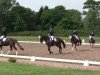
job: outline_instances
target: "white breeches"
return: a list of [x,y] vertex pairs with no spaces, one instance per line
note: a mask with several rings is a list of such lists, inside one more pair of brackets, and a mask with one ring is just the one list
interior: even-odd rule
[[3,39],[4,42],[6,39],[7,38],[3,38],[6,36],[1,36],[0,39]]
[[78,40],[79,40],[78,36],[74,35]]
[[89,40],[90,39],[95,37],[89,36]]
[[1,39],[5,38],[4,37],[3,34],[0,38]]
[[57,41],[55,37],[53,36],[48,36],[50,37],[50,41],[55,40],[53,41]]

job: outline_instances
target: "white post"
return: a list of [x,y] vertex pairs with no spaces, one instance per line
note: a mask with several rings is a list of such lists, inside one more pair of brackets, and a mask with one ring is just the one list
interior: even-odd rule
[[87,60],[85,60],[83,64],[85,66],[89,66],[89,61]]
[[83,38],[82,41],[83,45],[85,45],[85,40]]
[[66,42],[65,39],[64,42]]
[[31,61],[35,61],[36,60],[34,55],[33,57],[32,55],[31,60]]

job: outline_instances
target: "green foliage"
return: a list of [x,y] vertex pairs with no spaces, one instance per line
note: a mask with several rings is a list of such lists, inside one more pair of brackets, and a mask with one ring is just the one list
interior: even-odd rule
[[[21,31],[28,30],[32,30],[36,28],[34,20],[34,14],[30,9],[22,7],[23,6],[16,6],[15,8],[14,6],[10,12],[15,13],[11,15],[15,15],[13,17],[15,16],[16,17],[14,21],[13,20],[14,28],[13,26],[14,29],[12,30],[17,31]],[[11,17],[11,19],[12,19],[12,18]]]
[[6,13],[7,12],[14,6],[18,4],[17,3],[16,0],[0,0],[0,12]]
[[84,7],[82,8],[86,9],[90,9],[94,10],[98,8],[100,8],[100,1],[92,0],[88,0],[84,3]]
[[60,22],[59,21],[57,27],[60,28],[73,30],[71,29],[78,29],[83,28],[83,26],[81,20],[81,15],[79,11],[75,10],[68,10],[67,12],[66,10],[66,15],[64,16]]
[[[83,15],[77,10],[73,9],[69,10],[66,10],[64,6],[60,5],[55,7],[56,8],[49,9],[48,6],[42,7],[40,8],[39,12],[32,11],[30,8],[26,8],[22,6],[20,6],[18,2],[15,1],[17,0],[0,0],[0,30],[1,32],[1,28],[5,26],[6,27],[8,32],[15,32],[16,35],[33,35],[44,34],[46,29],[46,32],[49,28],[51,25],[56,31],[56,35],[59,36],[69,36],[65,34],[67,33],[61,34],[63,31],[71,30],[70,31],[75,29],[80,31],[80,34],[81,35],[83,35],[83,34],[81,34],[81,30],[82,31],[84,30],[89,31],[85,33],[84,34],[87,35],[86,33],[87,33],[92,30],[97,31],[100,31],[99,28],[100,30],[100,1],[91,0],[87,0],[84,4],[84,9],[89,9],[89,11],[85,11],[85,18],[82,18]],[[29,33],[25,31],[30,31],[30,33]],[[43,32],[40,32],[40,30],[42,31],[43,29]],[[35,31],[33,32],[31,34],[31,31]],[[22,33],[19,33],[20,31]],[[47,31],[46,34],[48,34]],[[96,33],[99,34],[98,32]],[[38,30],[38,34],[37,32]],[[18,33],[16,33],[17,31]],[[22,32],[23,31],[25,32]]]
[[40,30],[42,31],[28,31],[16,32],[11,32],[7,35],[14,36],[33,36],[44,35],[48,35],[48,31]]
[[51,26],[56,27],[58,22],[61,20],[65,13],[65,8],[62,6],[57,6],[53,9],[48,9],[48,10],[43,12],[41,16],[41,24],[43,29],[48,29],[50,25]]
[[[12,32],[7,35],[11,36],[35,36],[44,35],[48,35],[49,31],[47,30],[40,30],[38,31],[28,31],[16,32]],[[73,30],[69,30],[59,29],[54,29],[54,35],[57,36],[61,36],[59,37],[63,36],[61,37],[66,36],[66,37],[72,34]],[[83,37],[88,36],[89,36],[89,35],[91,31],[87,30],[77,30],[78,32],[79,37],[80,36],[85,36]],[[94,32],[96,36],[100,36],[100,32],[98,31],[94,31]]]
[[89,9],[87,13],[85,14],[86,16],[84,19],[84,25],[86,30],[96,30],[96,31],[100,29],[100,1],[91,0],[87,0],[84,4],[84,9]]
[[14,58],[12,57],[7,60],[10,62],[15,63],[17,60]]

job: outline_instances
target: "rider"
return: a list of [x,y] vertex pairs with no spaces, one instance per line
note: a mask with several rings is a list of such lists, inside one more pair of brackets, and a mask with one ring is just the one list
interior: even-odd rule
[[89,39],[94,38],[94,32],[92,31],[89,36]]
[[5,27],[3,28],[2,29],[0,40],[2,42],[6,40],[7,34],[6,28]]
[[51,42],[53,43],[54,41],[54,31],[50,26],[49,28],[49,34],[48,34]]
[[74,36],[79,40],[79,37],[77,35],[77,31],[75,29],[72,34]]

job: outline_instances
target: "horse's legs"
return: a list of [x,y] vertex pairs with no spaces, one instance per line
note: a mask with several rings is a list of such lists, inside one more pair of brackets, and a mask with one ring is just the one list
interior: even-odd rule
[[3,54],[2,46],[0,46],[1,48],[1,54]]
[[49,45],[48,48],[49,54],[53,53],[52,51],[51,53],[50,47]]
[[11,52],[10,49],[7,53],[7,55]]
[[12,46],[10,44],[10,49],[7,53],[7,56],[12,50]]
[[63,47],[59,46],[59,51],[60,55],[62,52],[62,48]]
[[93,43],[90,43],[90,46],[93,47]]
[[78,50],[77,47],[76,43],[75,45],[75,49]]
[[1,54],[3,54],[3,50],[1,50]]
[[18,51],[16,49],[16,55],[18,55]]
[[18,52],[16,46],[15,48],[15,44],[13,47],[16,51],[16,55],[18,55]]
[[92,48],[94,45],[94,43],[92,43],[91,46]]
[[72,42],[72,52],[73,50],[73,46],[74,44]]

